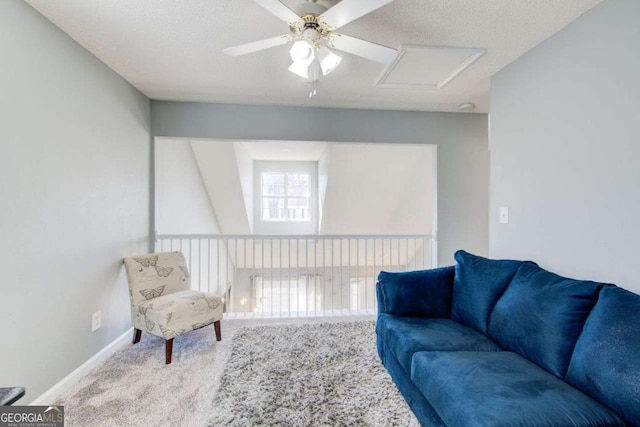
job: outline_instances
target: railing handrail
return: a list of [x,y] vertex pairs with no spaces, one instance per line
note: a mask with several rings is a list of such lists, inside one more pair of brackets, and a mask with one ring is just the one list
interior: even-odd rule
[[161,240],[198,239],[234,239],[257,240],[293,240],[297,239],[302,240],[335,239],[435,239],[435,233],[430,234],[339,234],[300,234],[294,235],[272,234],[267,235],[251,234],[156,234],[156,240]]

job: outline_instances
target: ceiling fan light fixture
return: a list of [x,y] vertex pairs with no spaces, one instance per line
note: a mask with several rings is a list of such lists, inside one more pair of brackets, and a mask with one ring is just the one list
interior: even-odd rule
[[317,55],[322,70],[322,74],[325,76],[335,70],[341,62],[342,58],[327,48],[324,47],[318,50]]
[[293,45],[290,50],[290,55],[293,62],[296,63],[302,64],[308,67],[309,64],[313,61],[315,56],[313,50],[312,46],[306,41],[302,40],[297,40]]
[[309,66],[301,62],[298,62],[294,61],[288,69],[291,72],[303,78],[304,79],[308,79],[309,77]]

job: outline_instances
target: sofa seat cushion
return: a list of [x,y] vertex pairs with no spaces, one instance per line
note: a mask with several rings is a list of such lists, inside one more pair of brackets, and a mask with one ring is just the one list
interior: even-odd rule
[[411,379],[442,419],[447,426],[623,426],[624,422],[613,413],[583,393],[513,352],[420,352],[413,356]]
[[531,264],[523,264],[494,308],[489,319],[489,336],[506,349],[518,353],[562,379],[566,373],[574,347],[590,312],[596,302],[599,291],[603,284],[565,278]]
[[221,320],[223,313],[223,301],[221,297],[213,294],[192,290],[188,290],[161,296],[138,305],[134,323],[136,328],[164,338],[169,339],[186,332],[212,324],[214,321]]
[[409,375],[413,354],[422,351],[501,351],[500,347],[481,334],[472,329],[448,319],[409,318],[382,314],[378,319],[376,330],[379,336],[382,337],[387,347]]

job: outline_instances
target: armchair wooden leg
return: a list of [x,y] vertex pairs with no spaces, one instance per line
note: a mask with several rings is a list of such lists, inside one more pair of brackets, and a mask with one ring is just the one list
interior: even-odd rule
[[143,332],[139,329],[134,328],[134,334],[132,343],[135,344],[139,343],[141,338],[141,333]]
[[219,320],[214,322],[214,326],[216,338],[217,341],[221,341],[222,338],[221,333],[221,324]]
[[173,341],[173,337],[172,339],[166,340],[166,365],[171,364],[172,360],[172,353]]

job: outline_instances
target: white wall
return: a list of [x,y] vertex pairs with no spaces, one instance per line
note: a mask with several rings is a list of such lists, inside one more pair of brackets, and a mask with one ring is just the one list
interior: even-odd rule
[[156,230],[161,234],[220,234],[220,228],[206,189],[190,142],[186,140],[158,140],[155,146],[155,214]]
[[[0,378],[1,386],[26,385],[27,395],[20,403],[29,403],[131,327],[128,290],[122,262],[123,257],[147,251],[149,223],[150,108],[148,99],[22,1],[0,1],[0,8],[0,186],[0,268],[2,272],[0,306],[0,323],[2,327]],[[102,328],[91,334],[91,313],[102,310]]]
[[378,144],[345,144],[333,144],[330,155],[329,177],[324,204],[322,234],[430,234],[433,230],[432,214],[435,179],[434,174],[433,147],[424,145]]
[[489,166],[487,116],[483,114],[469,114],[315,108],[233,105],[152,101],[152,117],[153,135],[160,137],[208,138],[238,140],[312,141],[428,144],[437,145],[438,224],[439,228],[438,259],[440,265],[453,264],[453,252],[461,248],[483,255],[488,254],[488,184]]
[[[640,91],[640,24],[640,3],[636,0],[610,0],[603,3],[496,75],[492,80],[491,147],[491,255],[497,257],[530,258],[563,275],[615,283],[640,293],[640,264],[638,258],[640,203],[640,148],[638,128]],[[511,209],[511,224],[498,224],[498,209],[503,206]]]

